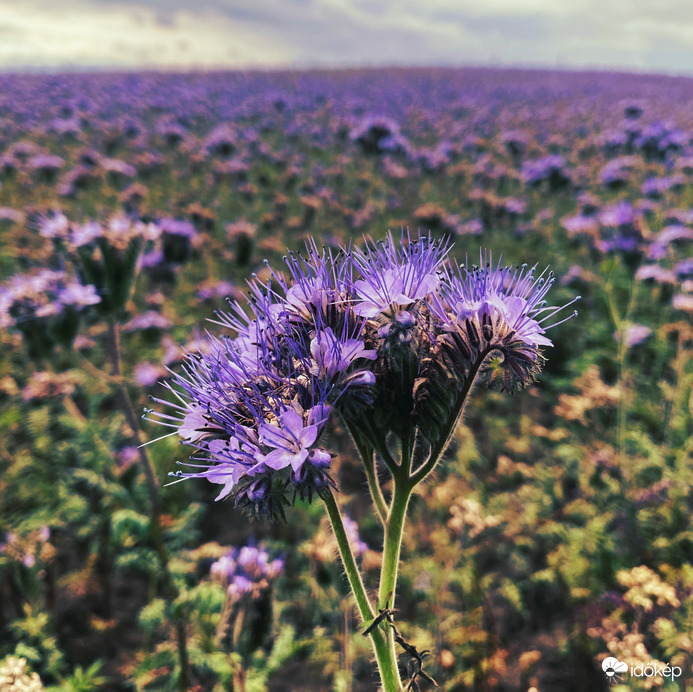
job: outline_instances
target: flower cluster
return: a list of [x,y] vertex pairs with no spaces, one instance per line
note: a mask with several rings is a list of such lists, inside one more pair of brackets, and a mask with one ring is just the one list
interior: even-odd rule
[[98,309],[104,316],[122,315],[131,294],[143,247],[148,242],[159,238],[161,231],[158,227],[123,215],[114,216],[105,224],[92,221],[81,224],[71,222],[60,212],[41,220],[40,235],[51,239],[60,251],[66,251],[74,263],[82,281],[94,286],[100,299]]
[[280,558],[270,561],[268,552],[261,547],[245,546],[241,548],[233,548],[226,554],[213,563],[210,569],[211,576],[222,583],[225,587],[230,598],[235,602],[248,594],[257,593],[269,587],[270,583],[283,572],[284,562]]
[[0,286],[0,327],[5,328],[14,326],[21,328],[25,322],[55,317],[70,309],[78,311],[86,307],[100,302],[100,297],[96,294],[94,285],[83,285],[62,271],[45,269],[31,275],[15,275]]
[[0,286],[0,328],[5,329],[13,327],[22,332],[30,350],[38,355],[50,349],[53,344],[58,343],[66,346],[71,344],[76,335],[79,322],[79,313],[90,306],[98,304],[102,301],[93,284],[83,284],[63,271],[44,269],[36,273],[24,275],[15,275]]
[[642,565],[628,570],[620,570],[616,576],[618,582],[629,590],[624,595],[624,600],[634,608],[639,607],[646,611],[651,611],[655,606],[670,606],[677,609],[681,604],[677,597],[675,588],[661,580],[658,574],[646,566]]
[[272,271],[265,285],[256,276],[250,283],[250,315],[236,302],[228,313],[218,313],[218,324],[234,330],[236,337],[211,338],[207,353],[188,356],[182,371],[165,383],[174,396],[170,411],[153,413],[154,420],[172,427],[183,442],[197,449],[190,463],[192,470],[177,472],[179,478],[200,477],[224,486],[218,499],[233,493],[237,504],[259,514],[281,514],[291,487],[294,496],[310,500],[332,484],[329,472],[332,456],[319,442],[331,415],[337,412],[357,439],[386,457],[386,440],[392,435],[419,449],[419,462],[437,458],[445,447],[476,374],[483,371],[499,376],[502,388],[509,389],[530,383],[543,361],[540,348],[552,344],[545,334],[547,321],[564,307],[547,307],[545,297],[554,280],[550,274],[535,275],[532,269],[495,266],[482,254],[482,266],[454,265],[447,257],[449,245],[424,235],[414,239],[404,232],[398,243],[390,234],[382,243],[367,242],[364,248],[332,253],[309,243],[305,254],[286,257],[287,274]]
[[116,249],[125,250],[134,239],[141,238],[153,240],[158,237],[160,230],[157,226],[132,219],[124,215],[115,215],[104,224],[91,221],[80,224],[69,221],[67,217],[61,213],[57,213],[44,219],[41,224],[40,234],[44,237],[62,241],[72,248],[78,248],[98,243],[100,238]]

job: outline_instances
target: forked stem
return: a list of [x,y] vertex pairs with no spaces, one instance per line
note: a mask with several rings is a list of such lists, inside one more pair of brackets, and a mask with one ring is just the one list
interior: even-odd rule
[[[374,620],[376,614],[366,592],[365,587],[348,539],[339,508],[332,492],[328,489],[322,496],[337,541],[338,547],[352,591],[354,595],[363,623]],[[394,646],[394,640],[391,635],[385,636],[379,627],[375,627],[369,634],[372,643],[384,692],[401,692],[402,685],[397,664],[397,658]]]

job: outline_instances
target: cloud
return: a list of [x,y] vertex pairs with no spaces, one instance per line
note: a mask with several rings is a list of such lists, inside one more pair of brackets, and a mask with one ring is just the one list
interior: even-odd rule
[[133,68],[141,66],[156,67],[171,67],[266,66],[291,63],[294,51],[281,41],[269,41],[261,35],[237,26],[231,19],[206,11],[193,13],[182,10],[162,16],[156,7],[105,3],[97,4],[76,0],[49,5],[40,0],[5,7],[2,26],[4,39],[0,42],[0,67],[60,67],[89,66]]
[[27,0],[6,6],[0,29],[0,66],[117,66],[218,67],[353,66],[394,64],[493,64],[539,66],[611,67],[692,73],[689,47],[693,42],[693,18],[685,0],[631,1],[576,0],[570,3],[542,0],[428,0],[425,4],[419,0],[196,0],[194,12],[190,0],[60,0]]

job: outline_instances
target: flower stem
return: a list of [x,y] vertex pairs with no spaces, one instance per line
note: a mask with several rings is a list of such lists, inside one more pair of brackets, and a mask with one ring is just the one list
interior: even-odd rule
[[[151,519],[150,528],[153,544],[159,559],[165,596],[170,607],[179,595],[169,567],[169,555],[163,535],[161,517],[161,507],[159,495],[159,486],[147,450],[141,444],[139,421],[132,404],[125,381],[122,376],[119,324],[114,321],[109,321],[108,328],[109,349],[113,376],[118,379],[118,397],[122,411],[137,443],[140,460],[146,478],[151,507]],[[184,618],[177,608],[174,620],[180,669],[179,687],[182,691],[190,688],[189,663],[187,645],[187,638]]]
[[[378,606],[385,608],[394,608],[397,580],[404,524],[408,505],[414,486],[406,476],[402,475],[393,477],[394,488],[393,497],[385,528],[383,559],[378,598]],[[396,662],[397,656],[395,648],[394,629],[389,627],[387,636],[390,655]],[[397,682],[401,685],[398,673]],[[393,689],[399,690],[400,686]]]
[[[375,617],[375,613],[368,597],[346,533],[339,508],[331,491],[327,490],[322,496],[337,542],[342,561],[363,622],[372,621]],[[392,636],[388,634],[388,639],[392,639],[392,645],[377,626],[370,634],[376,658],[384,692],[400,692],[402,688]]]
[[374,504],[376,510],[376,514],[381,524],[385,524],[388,511],[388,507],[378,477],[375,458],[375,452],[373,446],[354,433],[353,429],[345,422],[363,462],[369,488]]

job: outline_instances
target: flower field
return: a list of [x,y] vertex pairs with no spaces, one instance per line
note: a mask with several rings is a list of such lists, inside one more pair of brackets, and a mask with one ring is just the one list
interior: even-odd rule
[[[690,689],[693,668],[693,79],[628,74],[415,68],[350,71],[0,75],[0,691],[174,690],[260,692],[414,690],[576,692],[601,690]],[[404,522],[399,567],[384,536],[406,476],[412,482],[401,505]]]

